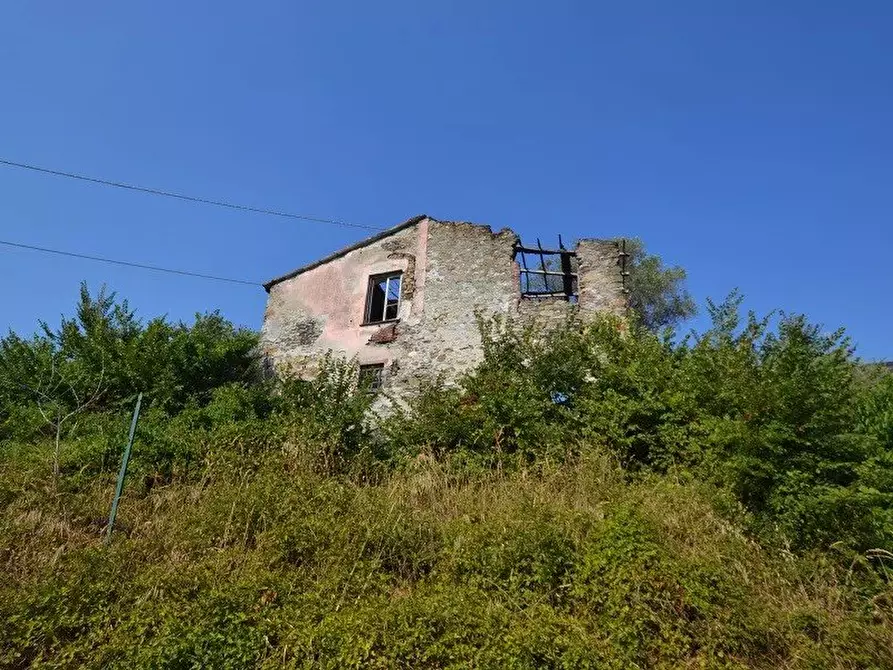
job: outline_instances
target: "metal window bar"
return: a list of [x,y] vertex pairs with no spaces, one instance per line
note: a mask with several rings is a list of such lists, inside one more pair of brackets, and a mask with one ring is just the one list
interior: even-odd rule
[[629,277],[630,273],[627,269],[627,263],[630,256],[626,248],[626,240],[625,238],[621,240],[619,256],[621,264],[621,271],[622,289],[623,293],[628,294],[631,292],[627,284],[627,277]]
[[383,385],[384,364],[360,365],[358,387],[360,391],[367,393],[375,393],[381,389]]
[[[519,244],[515,249],[516,260],[520,260],[520,287],[522,296],[530,298],[562,298],[571,302],[577,302],[578,276],[575,270],[576,254],[564,248],[562,244],[559,250],[548,250],[543,248],[541,243],[538,239],[536,248],[525,247]],[[528,265],[527,255],[533,256],[539,262],[533,268]]]

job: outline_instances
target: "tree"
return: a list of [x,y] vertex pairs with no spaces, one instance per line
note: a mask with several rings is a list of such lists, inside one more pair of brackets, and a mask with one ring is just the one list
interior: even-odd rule
[[15,390],[19,397],[31,399],[44,422],[54,430],[53,474],[58,481],[60,472],[60,457],[62,429],[68,421],[95,405],[104,392],[104,366],[100,359],[98,376],[94,379],[89,369],[78,361],[64,355],[50,338],[35,337],[29,342],[11,333],[0,344],[0,386]]
[[627,264],[630,308],[636,313],[644,326],[655,331],[668,326],[673,326],[696,314],[695,302],[685,287],[686,271],[679,266],[665,267],[660,257],[647,253],[644,245],[640,239],[626,240],[626,252],[630,254]]

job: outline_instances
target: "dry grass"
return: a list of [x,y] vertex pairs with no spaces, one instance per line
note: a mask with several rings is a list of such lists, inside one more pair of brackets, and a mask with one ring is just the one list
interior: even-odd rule
[[826,556],[798,556],[759,544],[717,510],[714,493],[664,477],[632,481],[605,456],[589,450],[577,463],[513,473],[472,475],[432,459],[422,459],[372,485],[313,473],[298,456],[272,456],[257,470],[218,467],[192,482],[175,483],[141,494],[135,481],[120,510],[120,530],[107,550],[93,521],[106,515],[114,484],[109,477],[71,479],[56,492],[46,471],[4,464],[0,560],[6,578],[0,590],[4,665],[222,667],[674,667],[834,668],[893,667],[890,597],[879,580],[861,566],[841,566]]

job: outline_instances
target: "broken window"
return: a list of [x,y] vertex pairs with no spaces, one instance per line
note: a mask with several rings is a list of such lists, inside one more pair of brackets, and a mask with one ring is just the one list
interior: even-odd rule
[[519,265],[520,273],[520,290],[522,297],[535,298],[558,298],[576,303],[578,295],[578,261],[575,253],[562,247],[558,250],[545,250],[538,242],[537,248],[530,248],[519,245],[515,247],[515,258]]
[[364,322],[368,324],[380,323],[397,319],[401,292],[401,272],[388,273],[390,274],[377,275],[370,277],[366,305],[366,310]]
[[369,364],[360,366],[359,371],[358,389],[363,392],[370,393],[376,393],[382,386],[383,382],[384,364]]

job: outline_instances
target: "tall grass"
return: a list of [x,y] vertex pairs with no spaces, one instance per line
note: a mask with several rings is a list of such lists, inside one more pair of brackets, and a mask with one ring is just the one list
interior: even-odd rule
[[319,472],[300,448],[274,449],[251,468],[236,469],[225,458],[208,465],[196,481],[159,486],[124,497],[113,544],[103,547],[100,530],[112,493],[113,479],[102,475],[56,490],[43,459],[4,458],[1,475],[0,568],[6,576],[0,587],[0,663],[5,667],[544,667],[698,667],[827,668],[893,667],[891,595],[876,572],[858,563],[845,568],[827,558],[766,549],[739,530],[733,503],[696,484],[683,484],[662,476],[632,480],[601,450],[587,449],[573,462],[512,472],[471,474],[446,462],[420,458],[372,484]]

